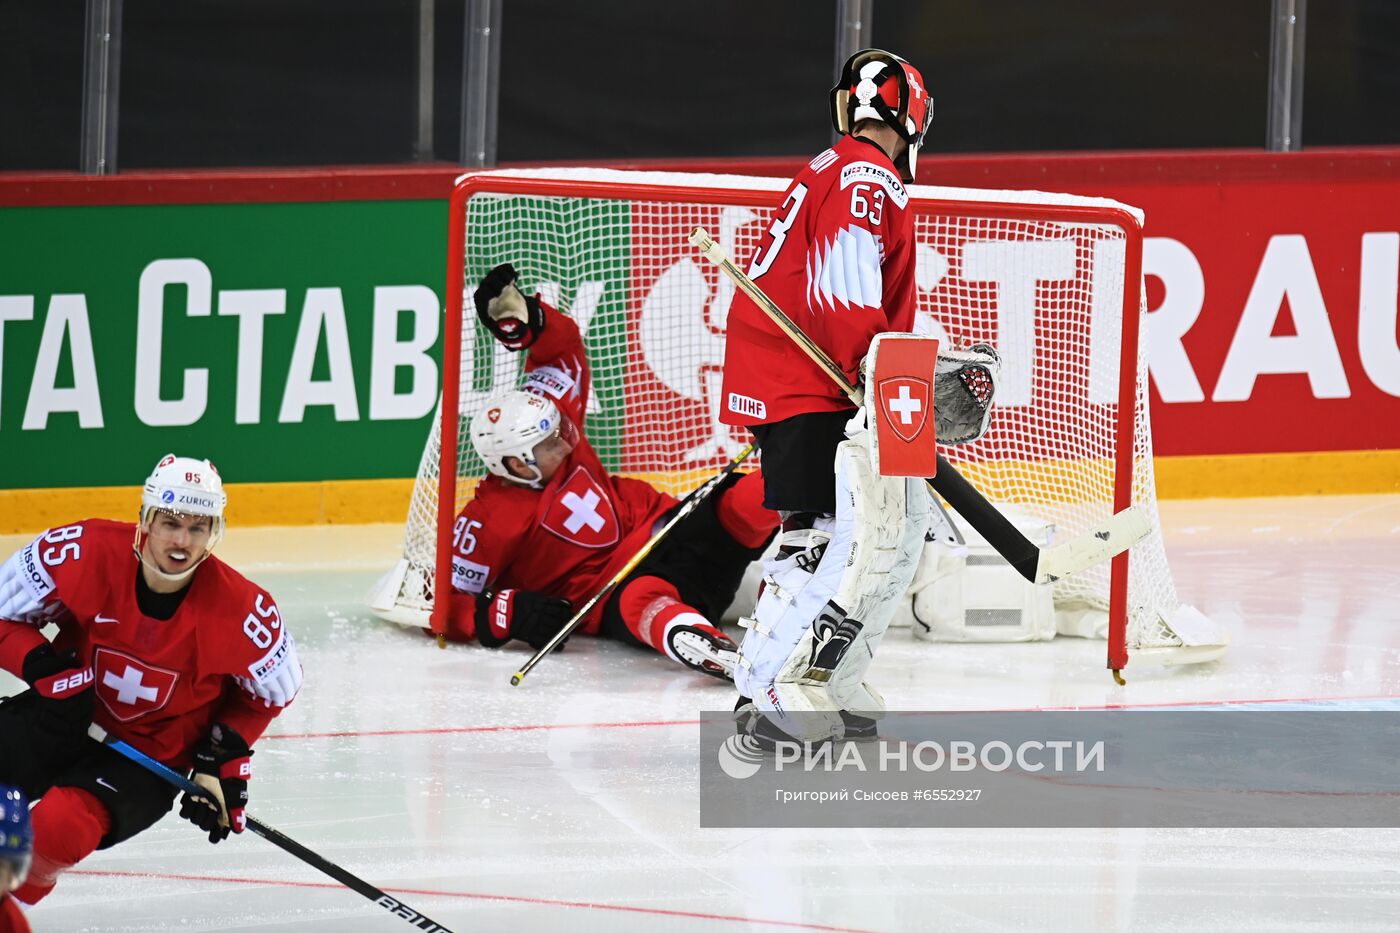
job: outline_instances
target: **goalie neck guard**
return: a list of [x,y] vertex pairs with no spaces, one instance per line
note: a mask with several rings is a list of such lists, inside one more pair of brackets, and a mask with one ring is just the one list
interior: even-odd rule
[[[571,419],[549,398],[524,390],[513,390],[486,400],[481,411],[471,420],[470,433],[473,446],[491,473],[512,482],[539,489],[542,478],[535,453],[536,446],[557,433],[572,449],[578,446],[578,432]],[[534,475],[523,477],[511,473],[504,463],[505,457],[515,457]]]
[[916,68],[900,57],[879,49],[866,49],[857,52],[846,61],[837,84],[831,91],[831,114],[834,127],[841,135],[850,135],[857,124],[864,119],[878,120],[893,128],[906,144],[906,150],[893,160],[906,184],[914,181],[917,156],[932,118],[934,102],[925,89],[922,76]]
[[[222,538],[225,529],[224,514],[227,498],[220,475],[210,460],[176,456],[170,452],[159,461],[145,482],[134,547],[145,568],[152,573],[169,582],[178,583],[188,578]],[[157,513],[164,511],[180,516],[208,516],[211,520],[209,540],[199,562],[178,574],[170,574],[161,570],[144,556],[144,538]]]

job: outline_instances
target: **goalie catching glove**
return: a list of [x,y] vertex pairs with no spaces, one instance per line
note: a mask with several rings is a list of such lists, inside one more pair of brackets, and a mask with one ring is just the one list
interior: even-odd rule
[[243,833],[246,824],[245,809],[248,799],[248,782],[251,776],[250,758],[253,753],[243,738],[233,729],[222,723],[215,723],[207,737],[196,746],[194,767],[191,779],[200,787],[201,793],[187,792],[182,796],[180,816],[207,832],[210,843],[217,843],[226,838],[231,828],[234,833]]
[[517,274],[510,262],[494,267],[480,282],[474,294],[474,299],[479,319],[495,338],[513,352],[529,348],[538,338],[544,327],[544,314],[538,296],[525,296],[515,285]]
[[573,610],[568,600],[530,591],[515,589],[503,589],[494,593],[485,593],[477,600],[476,621],[477,638],[485,647],[498,648],[515,639],[523,640],[538,652],[570,620]]
[[938,443],[959,444],[971,442],[984,434],[989,424],[996,381],[1000,373],[1000,357],[990,345],[978,344],[965,350],[939,352],[935,373],[935,400],[934,409]]

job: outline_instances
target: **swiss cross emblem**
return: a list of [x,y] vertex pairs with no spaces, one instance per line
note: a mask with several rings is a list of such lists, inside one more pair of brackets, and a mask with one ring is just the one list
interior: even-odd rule
[[897,377],[884,380],[878,384],[879,396],[883,410],[893,430],[905,441],[912,441],[919,433],[927,419],[930,409],[930,385],[923,380],[907,377]]
[[498,408],[492,408],[487,411],[486,415],[489,421],[493,424],[497,423],[501,416],[501,410]]
[[129,722],[146,714],[162,709],[169,701],[179,677],[177,672],[151,665],[120,651],[104,647],[97,647],[94,658],[94,686],[98,696],[111,714],[119,721]]
[[608,494],[581,464],[558,489],[542,523],[547,530],[559,537],[584,547],[593,548],[610,547],[620,541],[619,523]]

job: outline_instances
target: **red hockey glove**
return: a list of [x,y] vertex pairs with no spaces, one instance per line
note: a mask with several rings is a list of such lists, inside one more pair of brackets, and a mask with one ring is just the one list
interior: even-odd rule
[[494,648],[501,647],[512,639],[523,640],[536,650],[542,648],[572,617],[572,606],[567,600],[540,593],[515,589],[504,589],[494,593],[485,593],[477,601],[476,629],[478,638],[483,645]]
[[86,730],[92,721],[94,702],[92,667],[79,662],[74,650],[59,654],[47,643],[29,650],[22,664],[22,678],[34,689],[39,698],[38,716],[46,731],[62,737],[86,740]]
[[544,328],[544,314],[537,296],[525,296],[514,284],[517,276],[512,264],[506,263],[493,268],[481,281],[473,295],[479,319],[495,338],[513,352],[532,346]]
[[248,782],[251,777],[250,757],[253,753],[243,738],[232,728],[222,723],[215,723],[208,736],[195,748],[195,765],[190,778],[201,788],[201,793],[187,792],[182,796],[180,816],[207,832],[210,843],[217,843],[227,837],[230,829],[237,834],[243,832],[246,824],[245,809],[248,798]]

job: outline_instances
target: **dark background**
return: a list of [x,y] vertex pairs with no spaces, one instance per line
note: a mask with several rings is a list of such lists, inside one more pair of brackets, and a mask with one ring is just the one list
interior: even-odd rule
[[[1151,4],[1080,0],[876,0],[867,41],[907,57],[921,69],[937,105],[927,153],[1264,146],[1266,142],[1270,0],[1164,0]],[[822,148],[830,139],[827,92],[834,79],[836,3],[819,0],[714,0],[703,7],[636,0],[581,4],[542,0],[503,0],[497,161],[597,160],[654,157],[796,155]],[[119,169],[401,163],[415,160],[417,0],[124,0],[118,158]],[[0,170],[79,168],[85,3],[80,0],[0,0]],[[1400,144],[1400,3],[1395,0],[1313,0],[1307,14],[1303,143],[1307,146]],[[434,161],[459,162],[464,3],[438,0],[435,20]]]

